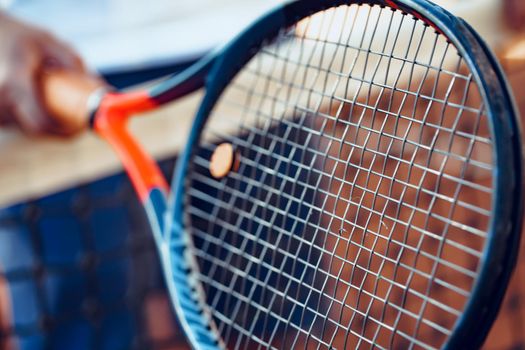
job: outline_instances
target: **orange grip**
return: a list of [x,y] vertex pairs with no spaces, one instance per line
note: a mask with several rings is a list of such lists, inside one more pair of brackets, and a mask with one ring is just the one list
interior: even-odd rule
[[74,72],[63,70],[51,70],[43,74],[42,79],[42,97],[44,105],[52,118],[69,130],[78,131],[87,127],[90,118],[89,101],[90,96],[97,90],[107,86],[101,79],[84,73]]

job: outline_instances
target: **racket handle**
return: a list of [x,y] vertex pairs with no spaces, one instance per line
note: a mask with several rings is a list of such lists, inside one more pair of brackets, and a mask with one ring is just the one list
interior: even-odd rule
[[44,105],[51,117],[67,130],[78,131],[85,129],[89,126],[90,114],[92,113],[90,103],[90,97],[97,91],[107,88],[107,84],[97,77],[83,73],[75,72],[64,70],[51,70],[44,73],[42,77],[42,97]]
[[[46,72],[42,78],[43,90],[43,101],[50,115],[68,130],[79,131],[88,127],[90,123],[91,115],[96,110],[96,115],[93,122],[93,130],[113,147],[128,173],[139,196],[143,203],[149,203],[153,192],[159,192],[164,195],[168,193],[168,185],[162,173],[155,162],[127,130],[127,119],[132,115],[149,110],[157,106],[156,102],[152,99],[147,91],[136,91],[125,93],[108,93],[101,97],[100,101],[90,101],[99,91],[104,92],[109,90],[108,85],[99,78],[76,72],[54,70]],[[154,220],[156,225],[161,226],[160,218],[163,216],[159,214],[159,219]],[[89,105],[96,102],[100,105]]]

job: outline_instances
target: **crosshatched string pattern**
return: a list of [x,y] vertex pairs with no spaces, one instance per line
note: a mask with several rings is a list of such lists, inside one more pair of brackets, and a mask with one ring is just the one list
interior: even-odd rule
[[[221,335],[228,347],[245,349],[276,348],[439,348],[447,341],[476,281],[491,216],[493,162],[490,132],[483,101],[473,76],[453,45],[418,19],[386,7],[362,5],[336,7],[316,14],[281,32],[274,41],[265,43],[227,88],[208,120],[193,156],[186,188],[186,222],[198,264],[197,278],[203,284],[206,300]],[[219,181],[211,177],[208,170],[211,153],[220,142],[231,142],[240,154],[240,168]]]

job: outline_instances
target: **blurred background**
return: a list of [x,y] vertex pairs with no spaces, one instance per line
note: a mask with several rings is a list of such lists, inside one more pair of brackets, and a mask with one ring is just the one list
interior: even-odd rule
[[[106,144],[89,133],[67,140],[50,137],[30,138],[10,127],[0,130],[0,297],[0,348],[13,349],[187,349],[167,301],[156,252],[144,213],[120,164]],[[9,13],[22,20],[46,28],[73,46],[87,62],[88,66],[119,88],[128,88],[183,69],[207,52],[224,42],[263,12],[281,1],[233,0],[194,0],[190,2],[178,0],[97,0],[80,2],[71,0],[3,0],[0,5]],[[472,24],[495,51],[508,75],[521,114],[525,115],[525,13],[523,0],[441,0],[435,1]],[[202,93],[198,92],[149,117],[133,122],[132,130],[161,163],[164,173],[169,178]],[[498,318],[485,345],[486,349],[525,349],[525,252],[522,248],[518,265]]]

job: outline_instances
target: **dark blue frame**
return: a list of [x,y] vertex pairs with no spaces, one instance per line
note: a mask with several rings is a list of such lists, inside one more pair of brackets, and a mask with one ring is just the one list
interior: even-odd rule
[[223,48],[205,58],[179,75],[173,77],[149,91],[151,96],[160,105],[205,86],[206,92],[195,118],[185,150],[180,156],[173,180],[173,194],[169,201],[165,215],[166,198],[154,190],[146,207],[150,218],[157,228],[156,235],[172,300],[181,324],[193,347],[211,349],[224,347],[211,321],[211,317],[202,301],[203,297],[192,276],[197,266],[186,251],[192,244],[191,239],[184,228],[185,177],[193,152],[210,112],[226,86],[239,70],[252,56],[263,40],[274,37],[280,28],[286,27],[315,12],[342,4],[368,4],[393,7],[423,19],[452,42],[468,64],[478,85],[483,88],[481,92],[485,101],[494,144],[493,158],[496,164],[493,180],[494,193],[492,206],[494,214],[482,260],[481,270],[464,313],[458,321],[451,337],[445,347],[449,349],[476,348],[482,344],[497,314],[515,263],[519,245],[523,205],[522,201],[523,193],[521,135],[516,110],[502,70],[488,48],[475,32],[462,20],[426,0],[397,0],[341,1],[304,0],[291,2],[276,8],[258,20]]

